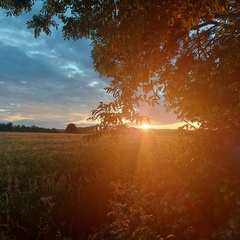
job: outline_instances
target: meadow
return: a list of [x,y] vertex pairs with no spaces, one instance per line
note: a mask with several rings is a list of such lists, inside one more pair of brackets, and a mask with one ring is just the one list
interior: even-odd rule
[[136,170],[137,159],[139,154],[139,148],[143,152],[143,147],[140,136],[136,135],[129,137],[123,141],[119,142],[115,142],[110,139],[104,138],[96,142],[88,142],[82,139],[83,135],[77,134],[12,133],[0,133],[0,200],[1,208],[0,219],[1,239],[5,237],[7,239],[11,236],[17,239],[23,239],[26,237],[43,239],[47,238],[51,239],[54,237],[61,239],[62,235],[73,236],[78,236],[90,232],[93,227],[97,227],[101,224],[106,222],[107,218],[107,206],[111,193],[110,186],[113,181],[128,181]]
[[0,133],[0,239],[110,239],[187,239],[193,240],[200,239],[240,239],[240,194],[238,173],[235,166],[228,164],[229,156],[228,152],[217,145],[213,145],[213,139],[208,138],[209,143],[183,135],[177,137],[171,136],[163,136],[159,133],[154,135],[146,131],[141,133],[128,135],[118,143],[107,137],[93,142],[86,141],[81,134],[27,133]]

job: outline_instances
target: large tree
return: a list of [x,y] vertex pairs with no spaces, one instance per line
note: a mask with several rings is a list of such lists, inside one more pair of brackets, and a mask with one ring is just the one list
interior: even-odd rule
[[[63,38],[76,40],[84,37],[91,38],[93,47],[92,54],[96,71],[101,75],[112,79],[110,86],[106,88],[106,92],[113,95],[115,101],[108,103],[100,103],[98,107],[92,111],[92,119],[101,121],[102,126],[118,126],[123,124],[123,119],[127,119],[132,121],[141,119],[136,109],[141,100],[147,102],[153,106],[159,102],[159,96],[164,95],[167,110],[172,111],[183,121],[198,122],[201,127],[214,129],[221,128],[240,128],[240,5],[240,0],[234,0],[145,0],[45,0],[39,13],[27,22],[29,28],[33,29],[36,37],[43,31],[49,36],[53,27],[57,28],[59,20],[63,23],[62,28]],[[8,15],[18,15],[25,11],[30,11],[35,1],[27,0],[16,1],[2,0],[0,6],[6,10]]]

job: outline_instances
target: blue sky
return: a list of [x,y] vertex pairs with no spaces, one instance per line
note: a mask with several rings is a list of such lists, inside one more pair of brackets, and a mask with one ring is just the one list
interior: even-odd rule
[[[64,41],[60,30],[54,31],[50,37],[42,33],[39,38],[35,39],[32,30],[27,29],[26,21],[30,19],[30,14],[24,14],[18,17],[6,17],[5,12],[0,8],[0,122],[12,122],[16,125],[19,124],[28,126],[35,125],[40,127],[59,128],[65,128],[68,123],[74,123],[78,126],[90,125],[94,123],[85,120],[90,116],[90,110],[95,108],[100,101],[107,102],[111,99],[105,92],[103,88],[107,86],[110,80],[105,78],[100,78],[97,72],[94,71],[91,56],[90,58],[91,50],[90,41],[85,39],[77,41],[68,40]],[[176,127],[177,122],[175,116],[166,113],[162,104],[156,108],[142,106],[141,110],[143,114],[148,114],[153,120],[150,125],[167,128]]]

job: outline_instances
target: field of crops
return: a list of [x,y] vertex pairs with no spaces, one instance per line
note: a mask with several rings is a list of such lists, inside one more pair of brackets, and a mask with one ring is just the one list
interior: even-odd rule
[[122,141],[116,142],[106,137],[94,142],[85,141],[82,134],[22,133],[0,133],[0,239],[110,239],[164,239],[171,238],[191,240],[202,239],[240,239],[240,197],[239,180],[233,173],[231,168],[224,163],[227,157],[225,151],[205,143],[204,150],[208,155],[203,154],[201,141],[194,142],[183,136],[176,139],[172,136],[152,135],[144,131],[142,134],[127,135]]
[[[60,239],[64,236],[80,236],[90,232],[93,227],[97,227],[107,221],[108,202],[111,194],[111,183],[115,181],[120,181],[124,182],[129,180],[140,165],[140,160],[139,156],[145,154],[147,150],[146,135],[137,135],[129,136],[124,140],[120,142],[115,142],[108,138],[104,138],[96,142],[88,142],[82,139],[83,135],[64,134],[21,133],[0,133],[0,205],[1,209],[0,218],[0,233],[1,239],[12,237],[18,239],[30,238],[31,239],[54,239],[52,238]],[[166,137],[159,141],[170,140]]]

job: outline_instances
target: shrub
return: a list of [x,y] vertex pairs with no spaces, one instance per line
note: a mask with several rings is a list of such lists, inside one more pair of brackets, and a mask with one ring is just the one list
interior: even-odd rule
[[65,130],[65,133],[79,133],[79,131],[75,124],[71,123],[69,124],[68,124]]

